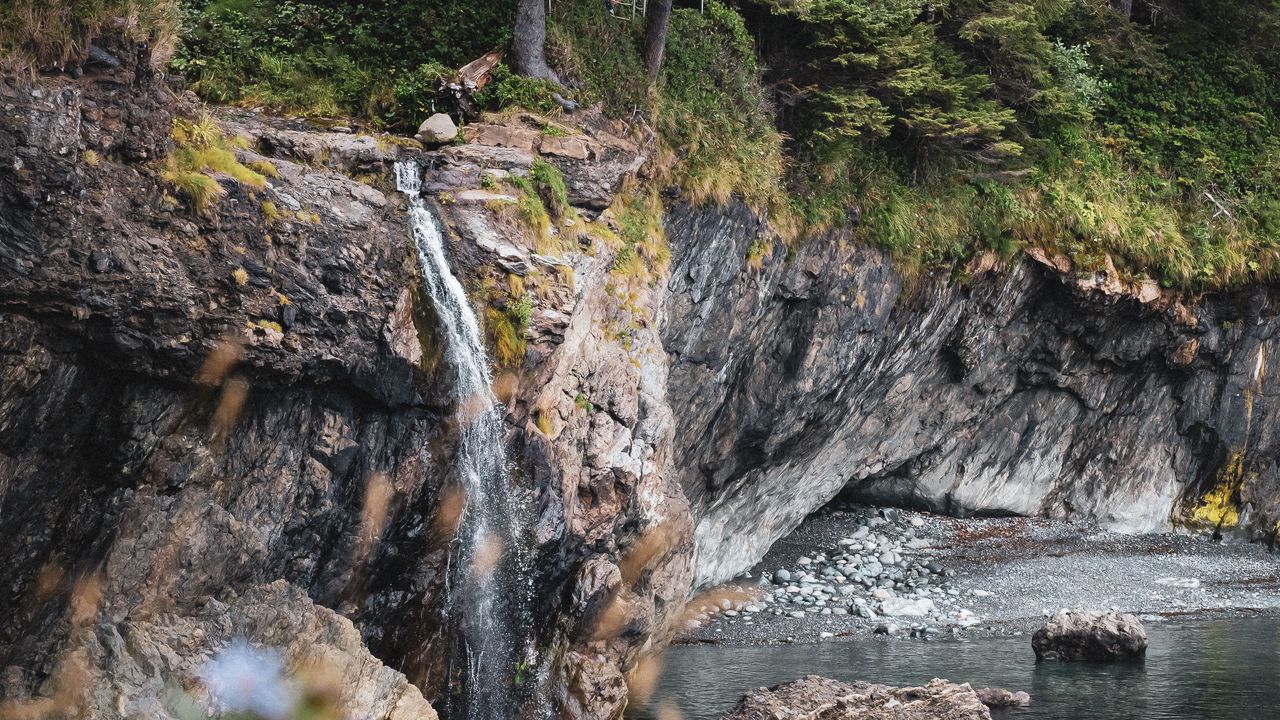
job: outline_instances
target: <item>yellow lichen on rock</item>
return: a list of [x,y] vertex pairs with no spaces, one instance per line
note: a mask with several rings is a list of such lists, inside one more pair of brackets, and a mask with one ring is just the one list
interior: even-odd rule
[[1243,451],[1237,449],[1230,457],[1227,463],[1220,472],[1218,483],[1202,497],[1201,504],[1193,510],[1191,523],[1209,525],[1215,527],[1235,527],[1239,521],[1238,494],[1244,479],[1243,466]]

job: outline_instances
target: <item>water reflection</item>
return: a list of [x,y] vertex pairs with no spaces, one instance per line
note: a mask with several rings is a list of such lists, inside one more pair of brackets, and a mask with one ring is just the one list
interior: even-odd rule
[[[1280,717],[1280,619],[1270,617],[1202,620],[1148,626],[1150,645],[1145,663],[1118,665],[1083,665],[1035,662],[1028,637],[965,641],[883,641],[868,639],[851,642],[757,647],[687,646],[672,648],[664,659],[664,671],[653,698],[653,705],[669,700],[681,709],[686,720],[710,719],[733,707],[746,690],[791,680],[806,674],[817,674],[843,680],[863,680],[894,685],[920,685],[935,677],[1029,692],[1033,698],[1032,707],[1002,712],[998,717],[1031,720],[1255,720]],[[634,710],[635,718],[651,717],[642,710]]]

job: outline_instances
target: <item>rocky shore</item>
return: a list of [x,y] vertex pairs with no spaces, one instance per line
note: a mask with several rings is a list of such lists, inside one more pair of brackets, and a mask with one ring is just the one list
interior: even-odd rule
[[762,562],[736,581],[749,589],[748,599],[730,601],[729,609],[706,602],[689,625],[686,641],[747,644],[824,641],[871,635],[914,638],[1027,634],[1059,609],[1073,606],[1140,613],[1146,623],[1189,614],[1274,612],[1280,610],[1280,560],[1260,545],[1178,533],[1127,535],[1109,532],[1089,524],[1026,518],[957,519],[913,511],[852,506],[820,512],[774,546]]

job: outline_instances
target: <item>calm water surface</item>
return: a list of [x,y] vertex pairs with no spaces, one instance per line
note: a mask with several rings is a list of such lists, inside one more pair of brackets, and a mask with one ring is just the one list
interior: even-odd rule
[[761,647],[681,646],[672,648],[664,657],[664,671],[653,705],[668,699],[680,708],[686,720],[709,720],[732,708],[747,689],[778,684],[810,673],[847,681],[863,680],[894,685],[920,685],[935,677],[1030,692],[1034,702],[1030,708],[1004,712],[996,717],[1034,720],[1280,720],[1280,619],[1271,617],[1202,620],[1147,625],[1150,644],[1145,662],[1131,665],[1085,665],[1035,662],[1029,636],[967,641],[878,641],[873,639]]

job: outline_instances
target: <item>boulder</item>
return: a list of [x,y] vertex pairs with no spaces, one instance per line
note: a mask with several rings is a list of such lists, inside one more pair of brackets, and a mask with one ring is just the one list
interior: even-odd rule
[[1057,613],[1032,636],[1032,647],[1038,660],[1101,662],[1138,659],[1144,656],[1147,646],[1146,631],[1138,618],[1131,614],[1093,612],[1080,610],[1065,610]]
[[992,715],[969,685],[936,679],[921,687],[895,687],[866,683],[845,683],[817,676],[807,676],[798,680],[769,688],[761,688],[747,693],[734,710],[723,716],[723,720],[807,720],[811,718],[826,720],[980,720],[988,720]]
[[978,688],[975,692],[981,702],[990,708],[1026,707],[1030,705],[1031,701],[1030,695],[1023,691],[1014,692],[1001,688]]
[[431,116],[420,125],[415,138],[426,144],[441,144],[453,141],[458,136],[458,128],[450,117],[443,113],[437,113]]
[[[404,675],[370,654],[353,622],[331,610],[314,604],[304,590],[281,580],[251,587],[225,602],[211,598],[184,614],[162,613],[147,619],[132,618],[89,626],[78,634],[79,647],[67,656],[83,660],[81,716],[110,720],[143,717],[166,720],[185,716],[174,706],[173,688],[184,688],[187,702],[202,710],[212,702],[207,689],[212,660],[239,643],[279,657],[289,683],[300,684],[305,693],[320,693],[344,715],[381,720],[436,720],[438,714]],[[285,693],[279,679],[264,675],[260,691]]]

